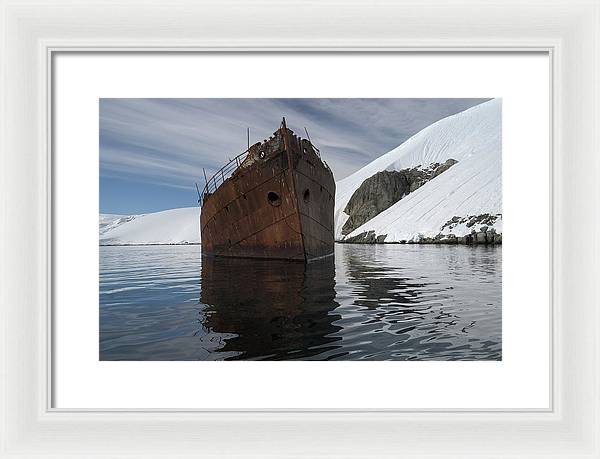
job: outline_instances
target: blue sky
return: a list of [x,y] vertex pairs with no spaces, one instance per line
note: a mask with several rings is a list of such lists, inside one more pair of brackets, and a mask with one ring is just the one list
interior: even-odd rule
[[342,179],[398,145],[431,123],[483,102],[488,99],[124,99],[100,99],[100,213],[129,214],[147,213],[173,208],[195,206],[197,199],[194,183],[203,184],[203,167],[209,176],[231,158],[245,150],[247,145],[246,130],[249,126],[251,144],[269,137],[278,127],[284,115],[293,132],[303,134],[306,126],[314,144],[318,146],[324,159],[331,167],[337,180]]

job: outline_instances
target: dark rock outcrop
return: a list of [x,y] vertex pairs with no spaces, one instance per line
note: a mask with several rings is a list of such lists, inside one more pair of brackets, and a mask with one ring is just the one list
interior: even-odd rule
[[443,163],[434,163],[425,168],[418,167],[396,171],[381,171],[365,180],[351,197],[344,211],[349,217],[342,229],[342,234],[346,235],[368,221],[429,181],[447,170],[458,162],[452,158]]
[[455,216],[449,220],[441,227],[440,231],[442,231],[446,228],[452,230],[458,225],[463,223],[470,228],[476,224],[480,224],[485,225],[480,229],[485,232],[487,229],[487,227],[493,225],[501,216],[501,214],[493,214],[486,213],[478,215],[472,215],[464,217]]
[[387,234],[380,235],[376,235],[374,230],[369,231],[361,233],[358,235],[348,238],[347,238],[339,242],[352,243],[377,244],[384,243],[387,236]]

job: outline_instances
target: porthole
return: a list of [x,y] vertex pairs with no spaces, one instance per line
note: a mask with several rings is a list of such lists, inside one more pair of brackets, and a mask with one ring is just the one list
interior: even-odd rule
[[281,203],[281,199],[278,193],[271,191],[267,193],[267,199],[269,203],[273,206],[279,206]]
[[303,194],[303,198],[305,202],[309,202],[310,200],[310,190],[308,189],[306,189]]

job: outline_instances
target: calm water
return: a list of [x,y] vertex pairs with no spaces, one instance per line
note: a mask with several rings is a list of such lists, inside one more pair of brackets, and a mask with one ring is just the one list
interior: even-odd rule
[[142,246],[100,247],[100,360],[213,360],[217,359],[410,360],[501,360],[501,284],[502,256],[501,247],[438,246],[426,245],[360,245],[336,244],[335,258],[305,266],[301,263],[226,259],[201,259],[199,246]]

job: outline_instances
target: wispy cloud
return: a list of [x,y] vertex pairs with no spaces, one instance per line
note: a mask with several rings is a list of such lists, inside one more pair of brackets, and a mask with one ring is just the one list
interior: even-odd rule
[[250,127],[251,143],[267,138],[278,128],[281,118],[285,116],[290,128],[301,135],[307,127],[312,140],[321,150],[323,156],[332,169],[337,180],[343,178],[382,154],[397,146],[426,126],[440,119],[481,103],[487,99],[100,99],[100,175],[104,178],[114,177],[124,181],[143,182],[179,188],[192,188],[195,181],[202,181],[203,167],[210,175],[230,158],[246,149],[246,128]]

